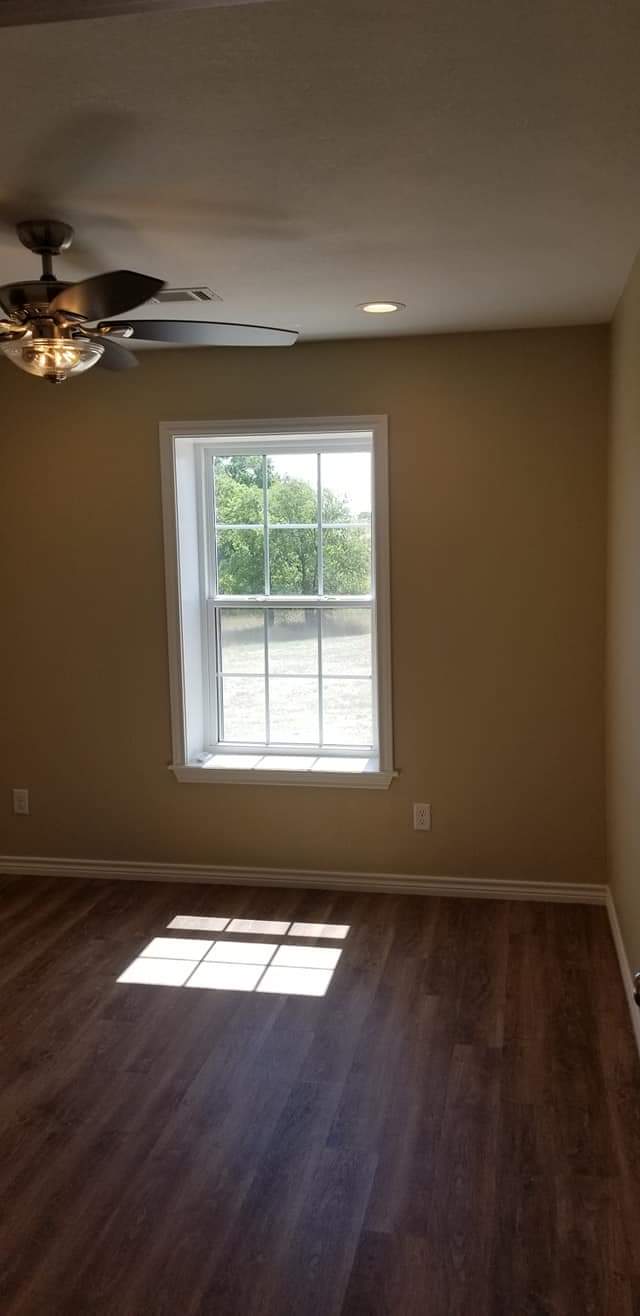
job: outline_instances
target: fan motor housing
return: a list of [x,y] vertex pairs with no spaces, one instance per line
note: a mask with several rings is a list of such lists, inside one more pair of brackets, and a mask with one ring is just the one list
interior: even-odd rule
[[25,318],[30,314],[46,314],[51,302],[57,294],[70,285],[68,282],[63,282],[56,279],[39,279],[33,281],[10,284],[0,288],[0,301],[5,310],[10,314]]

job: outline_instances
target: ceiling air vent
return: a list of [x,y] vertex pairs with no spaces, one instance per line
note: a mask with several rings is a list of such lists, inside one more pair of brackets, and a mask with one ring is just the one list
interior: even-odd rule
[[154,303],[161,304],[181,304],[199,302],[221,302],[222,298],[210,289],[206,287],[178,288],[172,288],[164,287],[150,300]]

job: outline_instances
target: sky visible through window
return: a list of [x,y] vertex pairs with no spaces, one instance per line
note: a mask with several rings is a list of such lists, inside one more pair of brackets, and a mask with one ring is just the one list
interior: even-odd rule
[[[177,915],[168,923],[166,931],[174,934],[183,932],[221,934],[214,936],[155,936],[117,979],[119,983],[321,997],[325,995],[342,954],[340,946],[296,944],[308,940],[345,941],[350,925],[241,918]],[[241,940],[242,935],[256,937],[253,941]]]
[[[361,453],[345,451],[335,454],[333,460],[325,454],[325,465],[328,475],[327,481],[335,495],[348,505],[351,515],[356,519],[369,513],[371,505],[370,490],[370,469],[368,465],[368,454],[366,465]],[[275,472],[282,477],[289,477],[292,472],[292,456],[277,454],[271,458]],[[294,471],[298,478],[304,478],[304,469],[301,464],[301,471]]]

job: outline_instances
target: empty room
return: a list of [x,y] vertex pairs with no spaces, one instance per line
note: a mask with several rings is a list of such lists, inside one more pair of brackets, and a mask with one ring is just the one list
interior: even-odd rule
[[0,199],[0,1304],[1,1316],[640,1316],[640,13],[636,1],[410,0],[1,0],[0,59],[5,124]]

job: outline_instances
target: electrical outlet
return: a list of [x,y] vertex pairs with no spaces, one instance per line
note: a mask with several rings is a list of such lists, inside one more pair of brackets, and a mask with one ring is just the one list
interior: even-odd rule
[[413,803],[413,822],[414,830],[427,831],[431,831],[431,805],[427,803]]
[[19,815],[29,815],[29,792],[27,788],[14,788],[12,792],[13,802],[13,813]]

